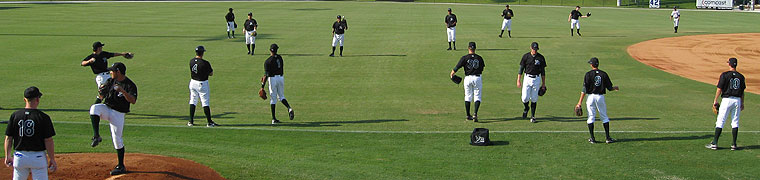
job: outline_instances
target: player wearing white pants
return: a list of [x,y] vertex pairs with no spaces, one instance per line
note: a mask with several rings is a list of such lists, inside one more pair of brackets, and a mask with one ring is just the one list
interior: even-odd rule
[[97,85],[97,89],[98,88],[104,84],[107,80],[111,78],[109,72],[103,72],[98,74],[97,74],[95,78],[95,81]]
[[263,77],[263,81],[261,84],[261,89],[262,91],[267,81],[269,82],[270,104],[271,111],[272,115],[272,124],[277,124],[281,122],[277,119],[275,114],[276,110],[276,104],[278,100],[288,109],[289,119],[292,120],[294,119],[294,112],[288,102],[285,98],[284,93],[284,80],[283,76],[284,70],[284,63],[282,57],[277,52],[279,48],[277,44],[271,44],[270,47],[270,57],[264,62],[265,72],[265,77]]
[[[466,55],[461,57],[456,66],[452,70],[450,74],[450,78],[454,79],[455,74],[460,68],[464,68],[465,74],[464,82],[465,104],[466,116],[467,114],[466,120],[473,120],[474,122],[478,122],[478,112],[479,108],[482,98],[482,81],[481,77],[483,70],[485,66],[484,61],[480,55],[475,54],[476,46],[475,42],[470,42],[468,46],[469,53]],[[474,101],[474,114],[470,114],[470,106],[472,101]]]
[[279,75],[276,75],[272,77],[268,77],[269,88],[268,88],[270,96],[270,104],[274,105],[275,104],[279,101],[285,99],[284,92],[284,80],[283,76]]
[[[225,16],[227,27],[227,31],[228,39],[230,38],[234,38],[235,27],[236,25],[234,21],[235,17],[232,8],[229,8],[229,11]],[[229,33],[232,32],[232,34]]]
[[675,6],[670,16],[670,18],[673,22],[674,26],[674,33],[677,33],[678,27],[679,25],[680,13],[677,9]]
[[502,23],[502,27],[501,30],[504,31],[505,29],[509,31],[511,31],[511,19],[504,19]]
[[209,92],[210,88],[209,87],[208,80],[205,81],[191,80],[189,84],[190,93],[190,97],[189,104],[193,105],[197,105],[198,101],[200,100],[201,105],[204,107],[209,106]]
[[579,11],[580,9],[579,5],[578,7],[577,5],[575,9],[571,11],[570,15],[568,17],[568,22],[570,22],[571,36],[573,36],[573,30],[575,27],[576,33],[580,36],[581,36],[580,31],[580,26],[579,19],[582,18],[587,18],[590,13],[586,15],[584,15]]
[[446,28],[447,38],[449,46],[450,47],[446,50],[452,50],[452,46],[454,51],[455,49],[456,51],[456,44],[455,46],[456,36],[456,32],[457,18],[455,14],[453,14],[451,8],[448,8],[448,13],[445,18],[445,22]]
[[124,122],[125,113],[120,112],[110,108],[105,104],[95,104],[91,106],[91,107],[89,112],[91,116],[93,115],[97,116],[101,119],[105,120],[109,122],[113,144],[115,149],[120,149],[124,147],[123,139],[122,137]]
[[252,18],[252,12],[248,12],[248,18],[245,22],[244,24],[245,36],[245,42],[248,50],[248,54],[253,55],[254,55],[255,46],[255,42],[257,34],[257,29],[258,25],[256,20]]
[[199,100],[203,108],[207,121],[207,127],[214,127],[219,125],[211,120],[211,113],[209,100],[210,92],[209,83],[208,78],[213,75],[213,70],[210,63],[206,60],[203,57],[206,50],[204,46],[197,46],[195,50],[196,52],[196,56],[190,60],[189,67],[191,75],[191,79],[189,83],[190,98],[189,102],[190,106],[190,110],[188,126],[194,126],[194,118],[196,106]]
[[599,69],[598,70],[599,61],[595,56],[588,61],[591,67],[591,70],[584,74],[583,88],[580,94],[580,98],[575,108],[580,108],[584,98],[588,94],[588,98],[586,104],[588,115],[587,124],[590,135],[588,142],[593,144],[596,143],[594,133],[594,124],[597,111],[602,120],[606,137],[606,143],[614,143],[615,139],[611,138],[609,134],[609,118],[607,115],[607,111],[605,97],[606,91],[614,91],[619,90],[619,87],[613,85],[607,73]]
[[13,155],[13,169],[14,167],[13,176],[13,180],[27,180],[30,174],[32,175],[32,179],[37,180],[48,180],[48,164],[47,157],[44,151],[16,151]]
[[[4,147],[4,165],[13,167],[13,180],[26,180],[31,173],[33,180],[48,180],[48,167],[52,173],[56,170],[57,164],[55,160],[55,156],[53,136],[55,136],[55,131],[51,120],[49,116],[43,112],[37,109],[42,94],[37,87],[31,86],[24,91],[24,100],[26,104],[24,108],[16,111],[11,115],[6,127]],[[51,160],[48,165],[48,158]]]
[[[127,52],[121,53],[113,53],[105,51],[101,48],[106,45],[100,42],[94,42],[93,45],[93,53],[84,58],[81,63],[81,66],[90,66],[90,67],[95,75],[95,81],[98,88],[106,82],[110,77],[109,71],[107,71],[108,63],[108,59],[117,56],[124,56],[131,53]],[[97,98],[95,102],[96,104],[102,102],[101,98]]]
[[501,38],[505,29],[509,30],[508,31],[508,37],[512,38],[511,37],[511,20],[514,15],[513,11],[509,8],[509,5],[506,5],[505,10],[502,11],[501,16],[504,18],[502,23],[501,32],[499,36],[499,38]]
[[340,45],[340,56],[343,56],[344,44],[344,35],[346,31],[348,28],[346,19],[342,16],[338,14],[337,19],[333,24],[332,27],[333,31],[332,32],[333,37],[332,38],[332,51],[330,55],[328,56],[333,57],[334,57],[334,53],[336,49],[336,46]]
[[[744,91],[746,88],[745,77],[735,69],[739,61],[735,58],[730,58],[727,62],[729,66],[729,71],[724,72],[720,75],[713,104],[715,106],[720,105],[715,126],[715,135],[713,140],[710,144],[706,145],[707,148],[717,150],[718,141],[726,120],[731,116],[731,123],[733,139],[731,147],[731,151],[739,149],[736,142],[738,134],[739,122],[741,113],[744,109]],[[718,97],[722,97],[721,103],[718,104]]]
[[332,40],[332,45],[333,47],[338,46],[338,45],[342,47],[344,44],[344,34],[334,34]]
[[[520,66],[516,82],[518,88],[521,88],[521,99],[524,106],[524,110],[522,116],[523,120],[527,118],[527,114],[530,109],[531,115],[530,122],[537,123],[535,115],[537,105],[539,89],[546,88],[546,73],[545,69],[547,65],[545,58],[542,54],[538,53],[539,47],[537,42],[532,42],[530,46],[531,51],[523,55],[523,56],[519,64]],[[522,83],[520,82],[522,77]]]
[[536,103],[538,100],[538,92],[540,88],[543,84],[542,83],[542,79],[540,75],[533,75],[527,74],[523,79],[523,84],[521,94],[521,99],[523,103],[527,103],[529,102]]
[[[447,40],[450,44],[451,43],[456,41],[456,27],[450,27],[446,29],[447,36]],[[455,47],[454,48],[455,50]]]

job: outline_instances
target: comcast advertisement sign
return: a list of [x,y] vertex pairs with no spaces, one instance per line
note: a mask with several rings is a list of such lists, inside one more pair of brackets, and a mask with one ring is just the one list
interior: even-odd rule
[[696,0],[696,4],[697,8],[701,8],[720,9],[732,9],[733,7],[733,0]]

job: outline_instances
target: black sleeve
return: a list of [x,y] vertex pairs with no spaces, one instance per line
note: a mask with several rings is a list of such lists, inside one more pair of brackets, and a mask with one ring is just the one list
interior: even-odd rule
[[138,87],[133,83],[132,82],[130,90],[127,92],[130,93],[136,100],[138,96]]
[[465,62],[465,58],[463,56],[454,68],[453,71],[455,72],[459,71],[457,70],[461,68],[464,66]]
[[593,81],[593,77],[588,73],[586,73],[584,77],[583,86],[583,92],[587,94],[589,94],[588,90],[593,89],[589,86],[591,86],[595,83],[591,82]]
[[525,63],[527,54],[525,55],[524,55],[520,61],[519,66],[520,64],[520,68],[518,72],[519,75],[523,74],[523,73],[525,69]]
[[512,15],[513,18],[515,15],[514,13],[511,9],[509,13]]
[[545,69],[547,65],[546,64],[545,58],[542,55],[541,57],[541,61],[542,65],[541,63],[540,73],[542,77],[545,76]]
[[52,122],[49,116],[48,115],[43,113],[41,116],[42,118],[41,122],[44,123],[43,129],[42,130],[43,132],[42,137],[45,138],[49,138],[56,135]]
[[254,19],[252,19],[253,23],[253,27],[257,27],[258,25],[257,21]]
[[270,59],[268,59],[264,62],[264,66],[265,74],[267,77],[270,76],[271,69],[270,71],[269,67]]
[[5,134],[7,136],[12,136],[10,137],[17,136],[18,134],[17,129],[19,129],[14,126],[15,125],[14,121],[15,117],[15,113],[11,115],[9,119]]
[[726,84],[728,80],[727,81],[725,74],[727,73],[724,73],[720,75],[718,85],[717,83],[717,88],[721,89],[721,91],[725,91],[724,87],[726,87]]
[[206,62],[206,64],[208,68],[208,73],[212,73],[213,71],[213,69],[210,63],[208,62]]
[[453,21],[453,22],[457,22],[457,17],[454,15],[452,15],[454,20]]
[[109,52],[104,51],[100,53],[105,53],[103,55],[107,57],[105,58],[110,58],[115,56],[115,54],[110,52]]
[[605,73],[604,78],[604,84],[608,87],[604,87],[608,89],[606,90],[612,91],[613,89],[613,85],[610,78],[608,74]]

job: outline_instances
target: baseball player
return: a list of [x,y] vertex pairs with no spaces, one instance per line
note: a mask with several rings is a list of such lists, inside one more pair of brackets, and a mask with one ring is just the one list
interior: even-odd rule
[[[530,122],[536,123],[535,113],[537,105],[539,88],[546,88],[545,83],[546,77],[545,72],[546,62],[544,56],[536,51],[540,50],[537,42],[532,42],[530,47],[531,51],[523,56],[520,62],[520,69],[519,69],[516,83],[518,88],[522,88],[522,92],[521,99],[524,106],[524,110],[522,116],[523,119],[527,118],[528,111],[531,110],[531,115]],[[523,72],[525,76],[523,79]]]
[[[478,112],[481,101],[482,95],[482,80],[481,78],[482,72],[485,66],[483,58],[477,54],[475,54],[476,46],[476,42],[469,42],[468,47],[469,52],[466,56],[462,56],[450,74],[450,77],[453,77],[456,72],[461,68],[464,68],[465,78],[464,77],[465,103],[465,108],[467,116],[465,120],[473,120],[474,122],[478,122]],[[470,105],[474,99],[474,117],[470,112]]]
[[575,28],[578,35],[581,36],[580,29],[579,18],[586,18],[589,16],[587,15],[584,16],[579,10],[580,10],[580,6],[576,6],[576,8],[572,11],[571,12],[568,18],[568,22],[571,22],[571,36],[573,36],[573,29]]
[[745,78],[743,75],[736,70],[738,61],[735,57],[728,60],[729,71],[723,72],[720,76],[713,105],[718,105],[718,97],[722,97],[716,123],[714,140],[710,144],[706,145],[707,148],[715,150],[718,149],[717,143],[726,119],[731,115],[731,121],[733,139],[731,147],[731,150],[737,150],[738,148],[736,141],[738,133],[740,114],[744,109],[744,90],[746,89]]
[[277,119],[275,114],[276,104],[279,99],[282,103],[288,110],[290,120],[294,120],[294,111],[289,104],[284,95],[284,81],[283,74],[284,66],[282,57],[277,52],[279,48],[277,44],[272,44],[270,47],[270,56],[264,63],[265,75],[264,80],[261,84],[261,88],[263,89],[267,81],[269,82],[270,102],[272,117],[272,124],[277,124],[281,122]]
[[[48,169],[53,173],[57,168],[57,164],[55,160],[55,156],[53,136],[56,135],[52,122],[49,116],[43,112],[37,109],[42,94],[37,87],[32,86],[26,89],[24,93],[25,108],[14,112],[11,116],[5,132],[5,142],[4,146],[5,158],[5,165],[14,168],[13,175],[13,180],[26,180],[31,173],[33,179],[48,179]],[[11,151],[11,147],[15,152]]]
[[448,13],[445,18],[445,22],[447,29],[447,35],[449,47],[447,50],[452,50],[452,43],[453,45],[453,50],[456,50],[455,39],[456,41],[456,28],[457,20],[456,15],[452,13],[452,9],[448,7]]
[[505,29],[505,27],[508,31],[508,37],[511,38],[511,20],[514,15],[513,11],[509,8],[509,4],[508,6],[507,4],[505,10],[502,11],[501,16],[504,18],[502,24],[501,32],[499,36],[499,38],[501,38]]
[[[234,38],[234,34],[236,26],[237,26],[234,20],[235,18],[233,11],[233,8],[229,8],[229,12],[225,15],[225,17],[227,24],[227,33],[228,39]],[[229,33],[232,32],[232,34]]]
[[333,57],[334,57],[334,53],[336,48],[336,45],[340,44],[340,56],[343,56],[343,49],[344,36],[345,30],[348,30],[347,22],[345,20],[341,15],[338,15],[337,18],[336,22],[334,22],[332,26],[333,30],[332,32],[333,36],[332,43],[332,53],[328,56]]
[[213,76],[213,70],[210,64],[207,60],[203,59],[203,56],[206,50],[205,50],[204,46],[199,46],[195,48],[196,57],[191,59],[189,64],[190,69],[191,79],[189,84],[190,94],[190,119],[187,125],[190,126],[194,126],[194,117],[196,105],[199,99],[200,99],[207,121],[207,127],[212,127],[219,126],[215,122],[211,120],[211,116],[209,100],[209,85],[208,80],[209,76]]
[[125,150],[122,136],[124,124],[124,118],[126,113],[130,112],[130,104],[136,104],[138,93],[137,86],[126,75],[126,68],[123,63],[117,62],[107,69],[110,71],[111,78],[100,88],[100,95],[104,100],[104,104],[96,104],[92,105],[89,112],[94,132],[91,146],[95,148],[102,140],[99,133],[99,123],[101,118],[109,121],[113,143],[118,156],[118,165],[109,174],[114,175],[123,174],[127,172],[123,162],[124,158]]
[[606,90],[612,91],[619,90],[619,87],[613,85],[607,73],[599,69],[598,70],[599,61],[595,56],[588,61],[592,69],[584,75],[583,88],[580,94],[580,98],[575,108],[580,108],[583,100],[587,94],[588,98],[586,104],[588,115],[587,123],[590,134],[589,143],[595,144],[596,143],[594,135],[594,123],[597,109],[602,119],[606,137],[606,143],[614,143],[615,141],[609,134],[609,118],[607,115],[605,99]]
[[[109,72],[107,69],[108,65],[108,59],[117,56],[124,56],[127,58],[133,57],[133,53],[129,52],[117,53],[113,53],[105,51],[101,48],[106,45],[98,41],[98,42],[93,43],[93,53],[84,58],[81,63],[81,66],[90,66],[92,72],[96,75],[95,80],[96,84],[98,88],[103,84],[109,79],[110,79]],[[101,103],[102,99],[100,98],[96,98],[95,104]]]
[[248,54],[252,55],[253,57],[255,48],[255,42],[257,34],[257,27],[258,25],[256,20],[252,18],[252,12],[248,12],[248,18],[245,22],[244,26],[245,30],[245,35],[246,45],[248,49]]
[[672,12],[671,13],[670,18],[673,22],[674,26],[674,33],[677,33],[678,29],[679,21],[680,17],[680,13],[677,9],[677,7],[674,7]]

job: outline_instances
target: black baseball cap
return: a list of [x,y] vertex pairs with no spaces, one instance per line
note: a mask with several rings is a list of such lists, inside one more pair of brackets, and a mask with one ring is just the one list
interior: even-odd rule
[[233,9],[234,8],[229,8],[229,11],[232,11]]
[[508,3],[506,6],[507,7],[509,7]]
[[96,48],[105,46],[105,44],[104,44],[99,41],[95,42],[94,42],[92,46],[94,47],[92,48]]
[[470,49],[471,49],[475,50],[476,48],[476,43],[474,42],[469,42],[468,47]]
[[276,53],[279,48],[280,47],[276,44],[271,44],[270,46],[270,50],[271,52],[275,52]]
[[106,70],[113,71],[118,71],[122,73],[122,74],[126,74],[126,67],[123,63],[119,62],[114,63],[111,67],[110,67]]
[[448,11],[452,11],[452,9],[450,8],[448,8]]
[[596,67],[597,66],[599,65],[599,61],[598,58],[594,57],[593,57],[587,62],[590,64]]
[[730,58],[728,61],[729,65],[732,67],[736,67],[738,64],[738,60],[735,58]]
[[43,95],[37,87],[33,86],[32,86],[28,88],[24,91],[24,97],[28,99],[37,98],[41,97]]
[[343,17],[341,15],[337,15],[337,19],[341,19]]
[[206,51],[204,46],[197,46],[195,49],[196,52],[205,52]]
[[535,50],[539,50],[539,47],[537,42],[532,42],[531,45],[531,49]]
[[252,16],[252,12],[250,12],[249,11],[248,16]]

